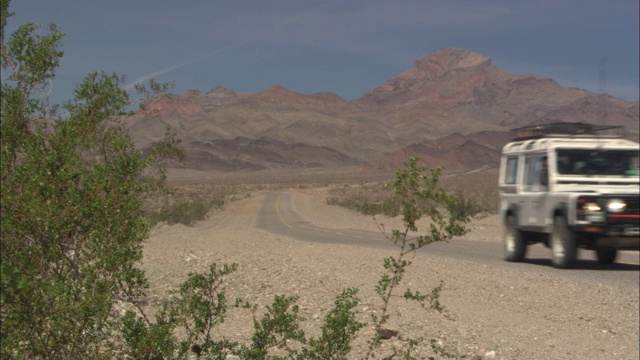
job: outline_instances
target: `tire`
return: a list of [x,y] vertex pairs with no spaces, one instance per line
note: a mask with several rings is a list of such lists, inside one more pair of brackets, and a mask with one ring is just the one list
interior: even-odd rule
[[616,259],[617,255],[617,250],[612,248],[597,248],[596,251],[597,258],[599,263],[609,265],[614,263]]
[[575,261],[577,257],[577,245],[575,236],[568,226],[566,218],[558,216],[554,218],[553,230],[550,241],[551,242],[552,258],[553,265],[557,268],[561,268],[564,269],[573,267],[575,265]]
[[526,256],[527,243],[523,234],[518,228],[515,216],[509,215],[506,219],[506,223],[503,241],[505,253],[505,260],[511,262],[522,262]]

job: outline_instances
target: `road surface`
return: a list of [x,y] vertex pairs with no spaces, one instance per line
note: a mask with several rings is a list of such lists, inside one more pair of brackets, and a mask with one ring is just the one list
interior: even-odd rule
[[[434,243],[420,250],[419,256],[451,258],[503,267],[513,271],[543,274],[575,281],[634,289],[639,288],[640,270],[637,252],[621,252],[615,265],[601,265],[595,260],[593,252],[584,250],[579,252],[579,261],[574,269],[561,270],[553,268],[550,258],[550,250],[542,245],[530,246],[524,263],[510,263],[503,260],[502,246],[500,242],[479,241],[455,239],[447,243]],[[369,247],[387,248],[392,252],[395,246],[379,232],[368,231],[359,229],[330,229],[319,227],[308,221],[295,211],[292,192],[283,191],[267,193],[257,216],[257,227],[270,232],[299,240],[320,243],[338,243]]]

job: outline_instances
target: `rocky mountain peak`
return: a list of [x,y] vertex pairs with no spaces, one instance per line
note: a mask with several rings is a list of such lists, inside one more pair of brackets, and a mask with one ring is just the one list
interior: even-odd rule
[[396,78],[404,80],[431,80],[449,74],[453,73],[458,70],[468,71],[481,70],[492,66],[491,59],[481,54],[468,50],[456,48],[446,48],[437,50],[427,56],[415,61],[414,67],[398,75]]
[[467,70],[481,67],[491,65],[491,60],[487,57],[481,54],[468,50],[456,48],[445,48],[436,51],[423,58],[419,59],[415,61],[415,68],[426,75],[430,78],[434,78],[455,70]]
[[274,85],[267,88],[260,92],[262,94],[290,94],[294,92],[292,91],[287,89],[281,85]]
[[224,87],[218,85],[206,93],[209,97],[220,98],[227,98],[235,96],[235,92],[231,90]]
[[276,104],[283,103],[290,103],[306,102],[307,95],[302,94],[288,89],[280,85],[274,85],[263,90],[252,96],[254,99],[268,103],[272,103]]
[[197,90],[189,90],[181,94],[175,95],[162,95],[145,102],[138,111],[139,113],[148,115],[152,114],[156,116],[161,116],[175,113],[188,116],[192,116],[200,113],[202,109],[199,98],[202,93]]
[[391,106],[395,108],[420,101],[428,101],[451,105],[456,103],[473,101],[475,94],[473,89],[486,87],[489,78],[501,72],[494,66],[490,58],[472,51],[456,48],[446,48],[438,50],[423,58],[416,60],[414,67],[390,79],[367,94],[357,102],[363,107]]

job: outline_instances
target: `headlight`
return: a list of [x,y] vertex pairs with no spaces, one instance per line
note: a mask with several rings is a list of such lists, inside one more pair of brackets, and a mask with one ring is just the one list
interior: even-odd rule
[[597,203],[589,202],[590,203],[586,203],[583,207],[584,210],[587,211],[594,212],[601,211],[601,208]]
[[607,205],[607,209],[611,212],[617,213],[621,212],[625,209],[626,205],[623,200],[619,199],[612,199],[608,201]]

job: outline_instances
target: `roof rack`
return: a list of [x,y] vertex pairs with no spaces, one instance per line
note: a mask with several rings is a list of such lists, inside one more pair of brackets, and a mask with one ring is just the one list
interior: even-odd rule
[[623,136],[624,127],[609,125],[608,126],[585,123],[571,123],[558,122],[545,124],[526,126],[510,130],[514,136],[514,141],[536,139],[550,137],[574,137],[581,138],[583,137],[592,138],[596,137],[601,138],[615,138]]

